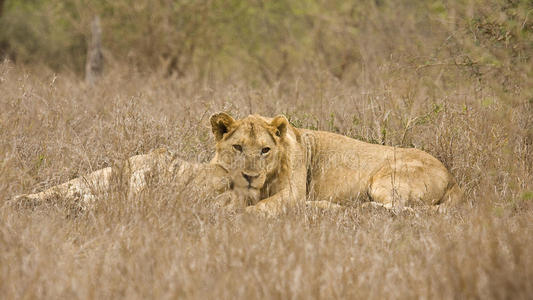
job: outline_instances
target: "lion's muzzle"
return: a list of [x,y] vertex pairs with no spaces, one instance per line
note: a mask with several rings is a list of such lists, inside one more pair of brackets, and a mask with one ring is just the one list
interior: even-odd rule
[[255,181],[259,176],[259,174],[256,175],[248,174],[244,172],[242,172],[242,175],[247,182],[248,182],[248,186],[251,187],[254,180]]
[[242,171],[234,175],[236,175],[237,176],[233,176],[234,185],[241,188],[251,189],[255,189],[259,190],[262,189],[265,182],[266,177],[264,174],[260,173],[246,171]]

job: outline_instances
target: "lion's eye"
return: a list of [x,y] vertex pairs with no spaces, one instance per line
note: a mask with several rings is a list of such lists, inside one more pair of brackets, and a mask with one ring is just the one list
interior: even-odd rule
[[242,152],[242,146],[240,145],[235,144],[234,146],[233,144],[233,148],[238,151],[241,152]]
[[268,147],[264,147],[266,148],[262,148],[262,154],[267,154],[271,149]]

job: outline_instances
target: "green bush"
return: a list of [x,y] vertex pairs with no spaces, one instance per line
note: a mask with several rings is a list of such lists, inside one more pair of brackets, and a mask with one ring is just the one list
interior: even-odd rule
[[110,62],[130,65],[140,70],[162,70],[170,75],[210,78],[226,78],[238,75],[253,82],[257,80],[271,84],[293,75],[310,66],[325,70],[340,79],[361,83],[361,73],[370,68],[412,68],[417,71],[431,69],[435,66],[447,67],[480,80],[493,80],[505,90],[528,87],[532,76],[531,57],[533,50],[533,19],[530,15],[533,5],[531,1],[506,0],[464,1],[394,1],[390,0],[360,1],[288,0],[270,1],[206,0],[194,1],[178,0],[174,1],[124,0],[113,1],[59,0],[32,1],[6,0],[0,22],[0,51],[18,62],[27,64],[43,63],[56,70],[67,69],[82,73],[92,17],[99,15],[102,21],[105,56]]

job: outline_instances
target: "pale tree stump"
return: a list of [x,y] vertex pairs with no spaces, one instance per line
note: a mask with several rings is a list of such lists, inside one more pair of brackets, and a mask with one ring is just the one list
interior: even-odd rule
[[101,28],[100,19],[97,15],[93,20],[91,24],[91,37],[88,46],[87,58],[86,62],[85,75],[86,82],[90,85],[94,85],[102,74],[104,66],[104,60],[102,52],[101,38],[102,32]]

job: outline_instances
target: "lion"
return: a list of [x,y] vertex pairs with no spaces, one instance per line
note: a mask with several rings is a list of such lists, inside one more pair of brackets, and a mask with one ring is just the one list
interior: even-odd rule
[[83,210],[92,208],[98,196],[109,194],[115,186],[123,187],[128,197],[134,197],[140,194],[149,187],[150,183],[157,182],[161,184],[175,184],[187,188],[199,198],[212,198],[219,202],[219,206],[230,202],[230,198],[234,194],[224,193],[229,190],[230,182],[225,170],[215,164],[199,163],[193,163],[182,160],[175,154],[164,148],[160,148],[148,154],[133,156],[116,165],[98,170],[35,194],[27,194],[16,196],[11,203],[20,207],[34,207],[46,203],[50,203],[59,199],[63,199],[69,204]]
[[165,149],[158,149],[148,154],[133,156],[120,165],[102,169],[35,194],[16,196],[14,203],[34,206],[60,197],[75,201],[78,206],[85,209],[91,206],[99,194],[109,193],[114,183],[120,181],[127,186],[126,191],[129,197],[143,192],[155,177],[167,183],[177,183],[194,190],[199,197],[213,197],[219,206],[235,209],[245,208],[247,212],[271,215],[277,215],[286,207],[302,204],[309,206],[336,210],[353,201],[364,201],[387,209],[406,208],[417,205],[431,206],[438,209],[455,205],[462,200],[463,194],[454,178],[441,162],[426,152],[416,149],[407,149],[366,143],[335,133],[295,128],[281,115],[273,118],[251,115],[241,120],[236,120],[226,113],[218,113],[211,116],[210,121],[215,141],[215,155],[209,163],[192,163],[184,161]]
[[210,121],[216,144],[216,153],[210,164],[219,166],[225,170],[231,179],[231,186],[234,197],[246,205],[246,211],[270,215],[279,214],[287,206],[305,203],[312,206],[325,207],[337,207],[355,200],[372,203],[389,209],[396,208],[409,208],[419,205],[438,209],[459,203],[463,197],[463,193],[452,175],[440,161],[426,152],[412,148],[401,148],[367,143],[341,135],[329,132],[296,128],[282,115],[271,118],[255,115],[238,120],[222,112],[211,116]]

